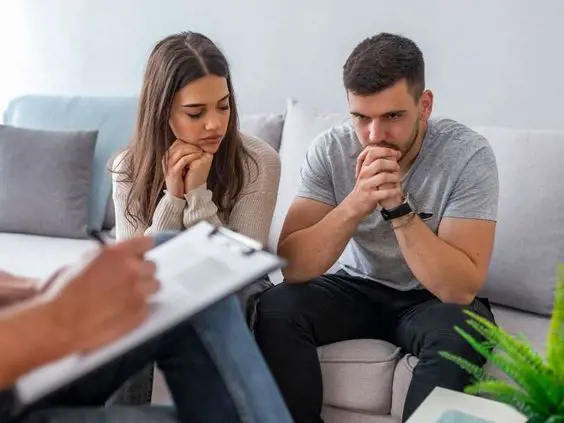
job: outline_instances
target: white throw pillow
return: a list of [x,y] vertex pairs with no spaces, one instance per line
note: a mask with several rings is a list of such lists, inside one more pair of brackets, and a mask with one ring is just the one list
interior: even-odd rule
[[284,125],[279,153],[281,161],[281,177],[279,187],[277,203],[270,231],[268,243],[269,248],[275,251],[286,214],[293,200],[299,184],[300,170],[303,164],[308,147],[317,136],[324,131],[348,119],[348,115],[343,113],[323,113],[315,109],[306,106],[293,99],[288,99]]

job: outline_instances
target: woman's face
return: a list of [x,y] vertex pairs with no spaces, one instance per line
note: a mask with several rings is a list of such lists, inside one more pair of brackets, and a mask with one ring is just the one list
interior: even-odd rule
[[187,143],[198,145],[206,152],[212,154],[216,153],[226,133],[230,117],[229,90],[226,78],[213,75],[207,75],[190,83],[178,91],[174,96],[169,125],[176,138]]

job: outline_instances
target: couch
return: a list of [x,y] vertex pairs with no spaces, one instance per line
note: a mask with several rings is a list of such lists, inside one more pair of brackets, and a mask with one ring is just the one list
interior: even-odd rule
[[[564,260],[564,197],[561,186],[564,176],[564,169],[559,159],[564,156],[564,132],[493,127],[474,127],[489,139],[497,158],[500,175],[499,219],[492,262],[482,295],[489,297],[498,324],[513,333],[527,336],[535,348],[542,352],[552,305],[556,266],[559,260]],[[400,421],[406,393],[417,358],[386,342],[379,340],[362,339],[321,346],[318,351],[322,369],[324,390],[324,418],[327,423],[379,423]],[[97,206],[88,212],[99,218],[104,215],[102,228],[110,234],[113,223],[109,175],[104,173],[107,162],[114,153],[125,146],[132,131],[136,102],[134,98],[109,98],[25,96],[12,100],[4,116],[4,124],[31,128],[52,129],[96,129],[103,144],[96,146],[93,173],[97,172],[99,185],[92,193],[97,199]],[[241,130],[260,137],[280,153],[282,168],[277,205],[270,232],[268,247],[275,250],[282,223],[297,186],[299,170],[308,146],[318,133],[346,119],[348,115],[341,113],[322,113],[294,100],[287,100],[286,109],[277,114],[256,114],[241,116]],[[0,233],[0,269],[31,276],[44,276],[62,265],[76,259],[94,245],[89,239],[70,239],[15,233]],[[157,374],[153,394],[153,402],[161,403],[170,401],[161,379]],[[270,275],[276,284],[282,280],[279,271]]]

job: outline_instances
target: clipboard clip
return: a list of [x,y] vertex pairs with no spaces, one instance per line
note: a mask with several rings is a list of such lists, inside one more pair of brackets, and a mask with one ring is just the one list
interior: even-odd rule
[[213,238],[222,244],[236,250],[240,253],[247,256],[263,250],[265,249],[262,244],[256,241],[231,230],[220,226],[214,226],[208,235],[209,238]]

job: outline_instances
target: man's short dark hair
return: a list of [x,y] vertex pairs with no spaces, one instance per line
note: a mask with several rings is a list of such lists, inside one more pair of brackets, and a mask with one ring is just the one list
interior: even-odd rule
[[377,93],[390,87],[404,78],[415,98],[419,98],[425,87],[424,64],[423,54],[416,44],[411,40],[402,36],[388,33],[381,33],[364,40],[358,44],[348,58],[343,68],[343,80],[345,88],[354,94],[363,96]]

